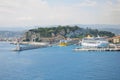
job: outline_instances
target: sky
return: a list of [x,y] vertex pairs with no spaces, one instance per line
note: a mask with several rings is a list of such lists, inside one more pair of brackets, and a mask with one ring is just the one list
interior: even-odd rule
[[0,0],[0,27],[18,27],[33,26],[58,25],[62,25],[79,24],[120,24],[120,0]]

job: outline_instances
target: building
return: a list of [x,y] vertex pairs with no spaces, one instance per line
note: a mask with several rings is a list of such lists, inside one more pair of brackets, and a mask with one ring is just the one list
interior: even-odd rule
[[22,41],[26,41],[37,42],[41,41],[40,34],[41,33],[37,33],[30,31],[29,31],[25,33],[22,38]]
[[116,37],[109,38],[109,42],[115,43],[116,44],[120,43],[120,35],[118,36],[114,36]]

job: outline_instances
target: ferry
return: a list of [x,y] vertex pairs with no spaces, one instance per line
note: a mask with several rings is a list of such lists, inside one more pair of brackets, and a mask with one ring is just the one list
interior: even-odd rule
[[60,40],[59,45],[60,46],[67,46],[68,44],[67,40]]
[[91,37],[89,34],[88,36],[82,39],[81,44],[82,47],[88,47],[92,48],[95,47],[100,48],[104,48],[109,46],[109,43],[105,38],[101,37],[97,36],[99,37]]

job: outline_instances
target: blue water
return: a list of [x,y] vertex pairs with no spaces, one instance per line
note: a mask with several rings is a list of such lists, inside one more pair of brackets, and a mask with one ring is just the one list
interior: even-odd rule
[[120,80],[120,52],[75,52],[71,49],[73,49],[78,46],[59,47],[51,47],[38,49],[22,51],[23,52],[14,52],[10,50],[14,48],[14,46],[9,44],[5,42],[0,42],[0,80]]

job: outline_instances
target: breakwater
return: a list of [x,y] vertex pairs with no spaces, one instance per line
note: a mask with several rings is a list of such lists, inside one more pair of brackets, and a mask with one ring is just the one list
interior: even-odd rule
[[34,49],[48,47],[46,46],[35,46],[31,45],[33,46],[21,47],[18,48],[17,46],[13,51],[21,51]]
[[26,45],[25,46],[21,46],[21,44],[20,43],[16,43],[16,48],[12,50],[15,51],[21,51],[34,49],[47,47],[50,45],[47,43],[45,43],[41,42],[43,43],[33,42],[28,42],[24,44],[23,42],[22,44]]

